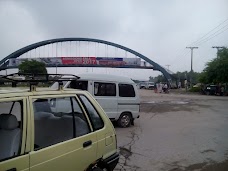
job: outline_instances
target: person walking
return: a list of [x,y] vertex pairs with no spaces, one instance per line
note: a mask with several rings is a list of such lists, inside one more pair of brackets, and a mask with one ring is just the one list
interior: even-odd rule
[[181,82],[179,81],[178,85],[178,89],[182,88],[181,87]]
[[186,78],[185,80],[185,88],[186,92],[188,88],[188,82]]
[[166,82],[163,87],[163,91],[164,93],[168,93],[168,86]]
[[223,96],[224,94],[224,86],[222,86],[220,90],[220,96]]

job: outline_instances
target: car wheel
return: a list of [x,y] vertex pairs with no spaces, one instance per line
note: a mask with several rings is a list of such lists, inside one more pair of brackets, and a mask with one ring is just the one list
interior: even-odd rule
[[124,127],[129,127],[131,123],[132,118],[131,114],[127,113],[123,113],[123,115],[122,113],[118,120],[118,125],[121,127],[126,128]]

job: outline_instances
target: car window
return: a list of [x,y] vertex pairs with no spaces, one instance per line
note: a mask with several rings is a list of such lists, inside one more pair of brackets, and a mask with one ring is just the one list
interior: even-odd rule
[[100,116],[92,104],[88,99],[88,98],[83,95],[78,95],[79,98],[83,104],[88,114],[94,129],[95,130],[97,130],[103,128],[104,124],[104,123]]
[[84,81],[75,80],[71,81],[71,83],[69,84],[69,88],[79,89],[83,90],[87,90],[88,88],[88,81]]
[[42,148],[78,137],[89,133],[90,131],[87,120],[78,103],[74,97],[62,97],[59,98],[35,99],[33,103],[34,111],[35,138],[34,142],[34,146],[35,150]]
[[129,84],[119,84],[119,96],[122,97],[135,97],[135,91],[133,85]]
[[22,123],[22,119],[23,113],[22,115],[23,108],[23,104],[22,100],[20,101],[0,102],[0,107],[1,111],[0,116],[0,161],[5,159],[14,157],[19,155],[20,153],[22,137],[22,128],[23,130]]
[[94,95],[97,96],[116,96],[116,84],[114,83],[109,83],[95,82],[94,85]]

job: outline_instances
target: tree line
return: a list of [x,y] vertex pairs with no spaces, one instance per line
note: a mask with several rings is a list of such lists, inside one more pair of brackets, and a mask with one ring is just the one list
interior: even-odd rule
[[[208,84],[221,84],[228,83],[228,48],[218,49],[217,57],[208,62],[207,62],[205,67],[201,73],[197,72],[193,72],[193,73],[186,71],[182,72],[178,72],[174,74],[171,75],[172,79],[177,82],[179,82],[180,81],[183,85],[184,80],[188,80],[186,81],[190,82],[190,77],[192,77],[192,79],[191,79],[193,84],[199,83]],[[149,80],[155,82],[165,82],[167,81],[163,75],[159,75],[156,77],[149,77]]]

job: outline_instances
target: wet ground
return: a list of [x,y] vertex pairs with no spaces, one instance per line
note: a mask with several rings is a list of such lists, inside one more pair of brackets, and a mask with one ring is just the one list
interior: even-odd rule
[[198,171],[228,171],[228,97],[209,96],[172,93],[168,94],[156,94],[149,90],[140,90],[141,100],[141,109],[140,118],[135,121],[135,125],[128,128],[120,128],[116,127],[118,141],[118,145],[120,153],[120,160],[115,170],[118,171]]

